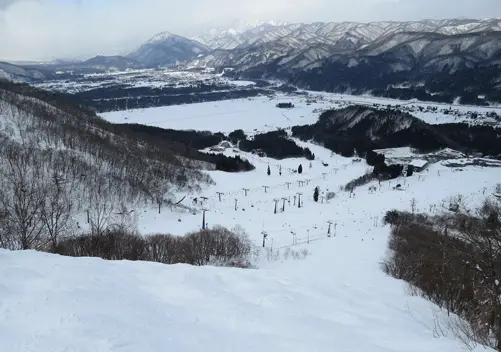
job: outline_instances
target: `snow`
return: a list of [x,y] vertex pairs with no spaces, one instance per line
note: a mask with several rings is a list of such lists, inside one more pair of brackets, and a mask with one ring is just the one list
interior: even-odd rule
[[255,85],[255,82],[247,81],[233,81],[219,74],[213,74],[209,68],[204,72],[181,71],[170,69],[130,69],[126,71],[108,71],[104,73],[83,74],[83,78],[74,80],[51,80],[36,84],[35,86],[42,89],[62,92],[67,93],[77,93],[99,88],[107,88],[115,86],[124,88],[135,87],[152,87],[156,88],[165,87],[172,87],[176,88],[193,86],[202,82],[206,84],[213,84],[217,86],[238,86],[242,87]]
[[[329,277],[308,277],[304,267],[305,262],[291,264],[287,270],[273,269],[256,271],[213,268],[194,268],[182,265],[166,266],[146,263],[106,262],[95,259],[73,259],[30,252],[14,253],[0,251],[1,314],[4,319],[0,322],[0,350],[21,352],[34,350],[42,352],[77,351],[156,351],[165,350],[198,352],[210,350],[225,351],[322,351],[334,349],[344,351],[459,351],[461,345],[449,339],[432,339],[430,328],[422,321],[429,318],[433,307],[422,299],[397,297],[393,292],[402,290],[402,284],[372,270],[366,273],[352,272],[363,276],[351,276],[342,270],[333,271]],[[331,265],[335,268],[343,265],[343,260],[365,263],[344,255],[332,258]],[[416,312],[412,318],[408,308]]]
[[147,43],[152,44],[164,41],[170,38],[175,38],[179,37],[169,32],[163,32],[157,34],[150,39],[149,39]]

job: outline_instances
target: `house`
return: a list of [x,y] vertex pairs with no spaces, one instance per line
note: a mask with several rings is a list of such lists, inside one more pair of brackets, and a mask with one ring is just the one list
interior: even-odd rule
[[422,172],[429,164],[430,163],[426,160],[422,159],[414,159],[407,163],[407,165],[411,165],[414,169],[415,172]]
[[223,152],[227,149],[230,149],[234,147],[229,141],[223,141],[218,144],[218,145],[212,147],[211,146],[209,150],[215,152]]
[[285,108],[287,109],[294,108],[294,105],[290,102],[286,102],[288,103],[280,103],[276,104],[276,107],[281,108]]
[[233,148],[233,145],[228,141],[223,141],[219,143],[218,146],[225,149]]

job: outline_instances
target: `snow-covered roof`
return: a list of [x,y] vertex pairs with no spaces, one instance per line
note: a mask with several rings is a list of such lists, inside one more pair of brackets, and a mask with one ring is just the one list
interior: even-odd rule
[[423,159],[412,159],[408,164],[413,166],[416,167],[421,168],[425,166],[425,165],[429,162]]

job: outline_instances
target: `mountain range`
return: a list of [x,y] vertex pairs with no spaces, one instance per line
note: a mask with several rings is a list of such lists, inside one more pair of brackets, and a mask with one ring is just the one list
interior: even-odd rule
[[[412,22],[333,23],[289,24],[277,26],[266,24],[238,34],[226,33],[227,41],[213,48],[211,53],[193,61],[195,65],[215,67],[231,66],[240,71],[245,71],[280,60],[275,63],[277,68],[308,70],[338,59],[340,55],[352,57],[381,55],[394,50],[396,46],[408,41],[411,54],[419,56],[422,50],[428,50],[427,45],[431,41],[435,42],[434,48],[436,56],[448,57],[454,59],[452,53],[466,54],[471,47],[470,42],[475,42],[486,34],[501,31],[501,19],[483,20],[429,20]],[[498,43],[501,39],[495,35],[490,37],[492,48],[487,44],[481,47],[475,56],[481,55],[487,60],[496,53]],[[449,48],[441,52],[436,50],[438,44]],[[347,65],[351,67],[357,65],[357,61],[348,60]],[[208,39],[203,44],[212,45],[213,40]],[[400,53],[404,56],[408,53]]]
[[427,20],[410,22],[332,23],[287,23],[279,24],[267,23],[242,31],[233,30],[211,31],[205,35],[184,41],[185,52],[189,51],[191,41],[195,39],[209,50],[191,55],[192,60],[186,62],[188,66],[235,69],[231,74],[236,78],[253,79],[278,79],[302,88],[357,94],[370,94],[409,99],[413,98],[451,103],[459,98],[462,103],[483,104],[501,101],[501,19],[451,19],[447,20]]
[[232,28],[217,28],[190,39],[167,32],[159,33],[125,57],[116,56],[110,57],[99,56],[73,65],[83,69],[117,70],[179,66],[206,68],[215,68],[221,72],[225,68],[232,68],[233,77],[252,79],[278,79],[302,88],[359,94],[367,93],[398,98],[413,98],[451,102],[460,97],[464,103],[483,104],[501,101],[501,19],[451,19],[447,20],[427,20],[408,22],[379,22],[361,23],[349,22],[281,23],[270,21],[249,25],[241,24]]

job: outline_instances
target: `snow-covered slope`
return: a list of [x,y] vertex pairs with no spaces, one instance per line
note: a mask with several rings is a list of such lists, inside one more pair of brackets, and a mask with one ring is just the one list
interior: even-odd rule
[[[137,183],[126,180],[134,174],[144,174],[143,182],[155,182],[150,187],[156,187],[162,182],[172,188],[176,182],[174,177],[166,178],[168,174],[173,175],[181,171],[188,174],[188,183],[183,180],[183,187],[198,186],[209,179],[199,170],[182,166],[188,159],[180,157],[161,141],[148,141],[141,135],[129,129],[123,130],[106,122],[90,112],[59,98],[55,94],[36,90],[26,85],[0,83],[0,156],[0,212],[13,212],[18,206],[13,195],[15,187],[21,187],[44,195],[42,199],[49,199],[50,190],[54,190],[54,175],[63,179],[65,186],[58,199],[74,199],[74,204],[69,211],[70,223],[76,228],[80,213],[76,208],[88,204],[106,200],[113,204],[120,203],[131,204],[137,201]],[[6,222],[1,222],[2,237],[6,228],[18,229],[13,216]],[[38,237],[34,235],[32,248],[39,248]],[[163,176],[151,177],[155,169],[164,172]],[[18,242],[11,241],[8,248],[18,248]],[[31,221],[29,226],[36,227],[41,223]],[[10,242],[1,237],[1,245]],[[196,180],[189,175],[195,172]],[[121,165],[120,169],[111,165]],[[99,192],[94,186],[99,184]]]
[[339,350],[343,351],[412,352],[430,351],[455,352],[463,350],[461,342],[449,337],[433,338],[433,315],[445,320],[445,314],[423,299],[406,296],[404,284],[386,276],[380,271],[376,261],[385,246],[385,228],[370,233],[376,240],[360,241],[364,225],[354,224],[349,231],[339,231],[338,238],[308,246],[311,256],[302,261],[287,260],[269,264],[268,268],[257,270],[188,267],[184,265],[168,266],[150,263],[108,262],[96,259],[74,259],[29,252],[12,253],[0,250],[0,351],[36,352],[91,351],[155,352],[162,350],[194,352],[211,350],[224,351],[316,351]]

